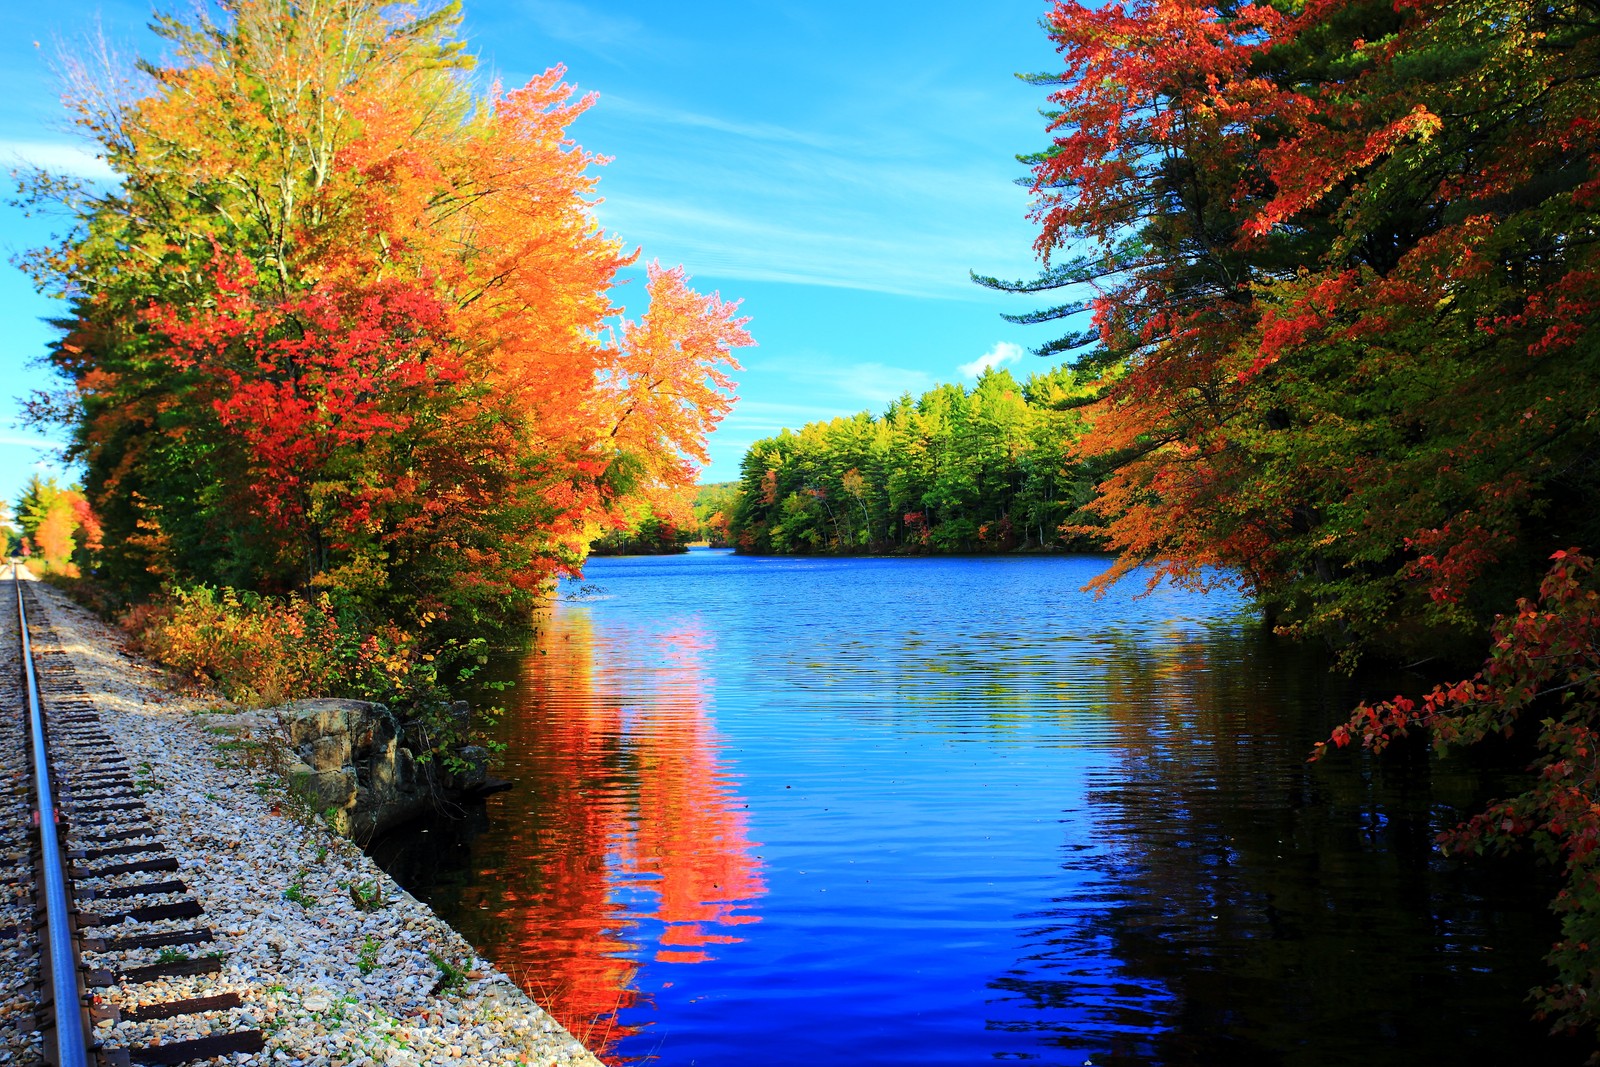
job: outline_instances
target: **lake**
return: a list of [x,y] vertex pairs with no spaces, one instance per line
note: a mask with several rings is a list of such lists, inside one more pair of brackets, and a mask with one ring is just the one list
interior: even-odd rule
[[1588,1047],[1553,1041],[1530,1018],[1525,991],[1548,977],[1539,959],[1555,935],[1548,879],[1529,863],[1449,862],[1430,847],[1433,836],[1512,781],[1485,759],[1434,760],[1416,747],[1377,761],[1351,752],[1308,766],[1305,754],[1365,694],[1315,653],[1271,641],[1237,595],[1121,586],[1099,600],[1079,590],[1107,561],[1088,557],[892,559],[772,558],[700,549],[683,556],[594,559],[545,614],[530,652],[495,668],[505,679],[501,773],[517,785],[460,821],[431,820],[374,844],[378,859],[609,1061],[681,1065],[968,1065],[1003,1059],[1046,1064],[1350,1065],[1580,1063]]

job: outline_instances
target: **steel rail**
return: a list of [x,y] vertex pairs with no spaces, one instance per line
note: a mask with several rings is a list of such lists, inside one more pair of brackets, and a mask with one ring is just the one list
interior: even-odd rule
[[44,724],[17,564],[12,565],[30,724],[47,929],[47,955],[55,1021],[55,1067],[90,1067],[85,1021],[82,1010],[78,960],[72,938],[71,916],[63,854],[57,830],[55,807],[45,741]]

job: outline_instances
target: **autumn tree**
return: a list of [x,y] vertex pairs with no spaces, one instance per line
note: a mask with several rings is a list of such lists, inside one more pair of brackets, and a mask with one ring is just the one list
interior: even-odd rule
[[1105,381],[1082,452],[1111,465],[1096,507],[1108,518],[1121,572],[1144,563],[1175,579],[1202,584],[1212,564],[1238,575],[1284,631],[1323,638],[1347,650],[1436,650],[1482,632],[1496,609],[1533,584],[1549,551],[1596,534],[1593,399],[1596,393],[1593,209],[1594,13],[1581,6],[1323,3],[1218,8],[1185,0],[1147,0],[1103,7],[1057,4],[1048,24],[1066,62],[1051,84],[1051,146],[1033,160],[1043,278],[995,285],[1026,291],[1061,291],[1073,299],[1021,319],[1086,324],[1046,349],[1071,349],[1118,372]]
[[678,554],[688,552],[688,544],[698,536],[699,528],[692,501],[693,490],[684,489],[670,495],[658,494],[647,500],[640,500],[615,518],[613,527],[591,542],[589,555],[642,555]]
[[135,592],[163,580],[220,582],[274,592],[315,585],[355,597],[379,612],[439,612],[459,623],[512,616],[553,575],[579,568],[591,535],[634,501],[691,484],[705,435],[729,407],[731,349],[751,342],[733,304],[694,293],[681,269],[647,269],[649,308],[637,323],[621,322],[610,292],[637,257],[593,219],[597,158],[573,144],[566,129],[594,100],[575,97],[556,67],[519,88],[475,91],[454,2],[429,9],[356,0],[223,0],[188,19],[157,19],[174,57],[120,83],[79,72],[68,104],[121,180],[109,189],[34,175],[29,195],[67,207],[79,227],[28,261],[40,285],[71,303],[51,358],[70,388],[37,406],[69,423],[91,501],[105,523],[108,572]]
[[32,567],[53,573],[76,576],[90,555],[101,548],[99,524],[81,491],[75,486],[61,487],[53,477],[41,477],[35,473],[24,487],[15,508]]
[[739,499],[739,482],[720,482],[700,485],[691,505],[697,526],[697,536],[714,547],[731,547],[730,523]]

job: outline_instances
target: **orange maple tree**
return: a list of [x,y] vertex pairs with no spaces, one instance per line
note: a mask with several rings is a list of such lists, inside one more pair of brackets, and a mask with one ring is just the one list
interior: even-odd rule
[[21,530],[21,551],[34,568],[69,576],[78,576],[81,565],[90,561],[102,547],[100,526],[82,492],[75,486],[61,487],[54,478],[33,475],[25,486],[17,503],[16,514]]
[[647,268],[649,307],[637,324],[620,322],[611,291],[638,256],[594,220],[596,157],[574,145],[566,129],[595,99],[575,97],[557,66],[520,88],[473,91],[455,3],[430,10],[361,1],[226,0],[215,15],[158,19],[175,57],[124,88],[85,78],[71,105],[123,182],[111,191],[36,178],[35,195],[63,200],[81,220],[78,232],[30,260],[40,281],[73,301],[52,359],[72,387],[64,409],[106,537],[109,574],[136,592],[153,574],[279,590],[315,585],[340,591],[385,612],[438,612],[457,621],[512,616],[554,575],[580,567],[589,538],[632,501],[692,484],[705,435],[731,406],[732,349],[752,343],[733,304],[694,293],[681,269]]

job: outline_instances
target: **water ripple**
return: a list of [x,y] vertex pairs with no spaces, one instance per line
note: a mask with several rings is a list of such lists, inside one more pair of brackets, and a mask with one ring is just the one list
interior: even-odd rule
[[[552,606],[530,655],[506,669],[506,771],[519,782],[444,849],[438,833],[380,844],[379,857],[611,1060],[683,1064],[963,1064],[1018,1058],[1045,1064],[1373,1064],[1521,1062],[1540,1037],[1521,1000],[1550,927],[1524,872],[1464,871],[1438,860],[1428,843],[1485,784],[1470,767],[1408,760],[1307,769],[1304,752],[1350,704],[1352,692],[1313,657],[1270,647],[1235,596],[1126,586],[1099,600],[1080,591],[1103,559],[860,560],[748,558],[698,551],[687,557],[593,560],[585,584]],[[1550,1064],[1572,1050],[1537,1044]]]

